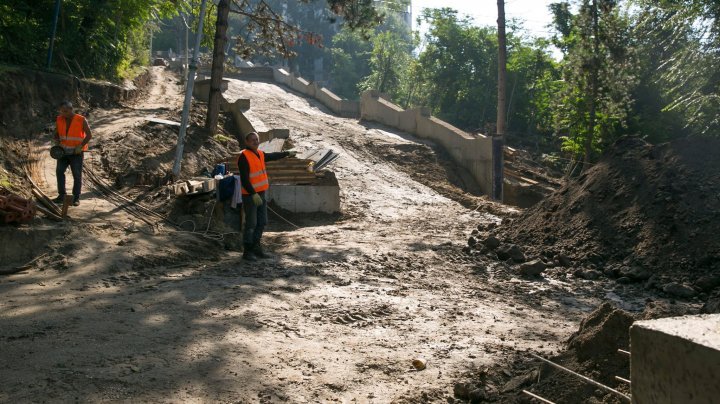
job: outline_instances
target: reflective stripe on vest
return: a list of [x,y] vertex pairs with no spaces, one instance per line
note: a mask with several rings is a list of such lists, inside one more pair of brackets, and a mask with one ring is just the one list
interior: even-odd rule
[[[257,155],[253,152],[247,149],[242,151],[242,153],[245,157],[248,163],[249,169],[249,176],[250,182],[256,192],[261,192],[266,191],[269,187],[269,183],[265,165],[265,159],[264,152],[258,150]],[[242,194],[245,195],[250,195],[243,187]]]
[[[85,138],[84,125],[85,118],[81,115],[75,114],[72,119],[69,128],[67,127],[66,118],[62,116],[58,116],[56,120],[58,133],[61,146],[68,148],[74,148],[81,145]],[[82,150],[88,150],[88,145],[86,144]]]

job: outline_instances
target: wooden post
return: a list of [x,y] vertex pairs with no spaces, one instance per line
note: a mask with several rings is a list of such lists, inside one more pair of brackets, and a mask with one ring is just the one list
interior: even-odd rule
[[71,195],[65,195],[64,198],[61,213],[61,215],[63,219],[67,217],[67,215],[68,207],[72,204],[73,200],[73,196]]
[[498,91],[496,132],[492,139],[493,175],[493,179],[492,196],[494,200],[502,202],[503,198],[504,164],[504,140],[506,117],[506,44],[505,23],[504,0],[497,0],[498,14],[498,77]]

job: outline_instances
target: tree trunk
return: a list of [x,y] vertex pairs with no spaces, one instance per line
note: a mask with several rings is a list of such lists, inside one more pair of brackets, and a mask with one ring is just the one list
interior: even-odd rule
[[205,127],[213,134],[217,129],[218,119],[220,108],[222,79],[223,75],[225,58],[225,44],[227,40],[226,35],[228,24],[228,19],[230,8],[230,0],[220,0],[217,9],[217,17],[211,73],[211,78],[206,123]]
[[498,26],[498,93],[497,108],[496,133],[492,140],[493,172],[493,188],[492,197],[497,201],[503,201],[504,161],[504,157],[503,153],[506,116],[506,44],[505,23],[504,0],[497,0],[498,16],[497,22]]
[[600,59],[599,50],[599,35],[598,12],[597,0],[593,0],[591,5],[593,37],[593,47],[591,69],[591,88],[590,95],[589,116],[587,132],[585,140],[585,151],[583,169],[584,170],[590,167],[592,152],[592,145],[594,137],[594,130],[596,123],[596,114],[598,94],[598,86],[599,64]]

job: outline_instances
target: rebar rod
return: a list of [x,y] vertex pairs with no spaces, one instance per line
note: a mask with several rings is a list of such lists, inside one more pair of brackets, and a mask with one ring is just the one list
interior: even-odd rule
[[526,390],[522,390],[522,394],[523,393],[544,403],[549,404],[555,404],[555,403],[542,397],[530,392]]
[[619,376],[615,376],[615,379],[627,384],[631,384],[631,381],[627,379],[623,378]]
[[631,402],[631,398],[628,396],[614,389],[596,381],[571,370],[553,362],[540,356],[531,353],[530,355],[542,361],[547,363],[556,368],[564,371],[579,378],[584,381],[599,388],[600,388],[617,396],[628,402]]

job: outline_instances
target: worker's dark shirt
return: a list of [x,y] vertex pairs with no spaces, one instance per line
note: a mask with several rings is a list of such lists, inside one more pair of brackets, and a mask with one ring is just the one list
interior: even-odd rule
[[[245,156],[241,153],[238,159],[239,174],[240,174],[242,186],[251,196],[256,193],[250,181],[249,170],[249,164]],[[278,152],[276,153],[265,153],[265,162],[269,162],[282,159],[283,158],[288,157],[289,153],[287,152]],[[254,153],[259,157],[258,153],[249,149],[246,149]]]

